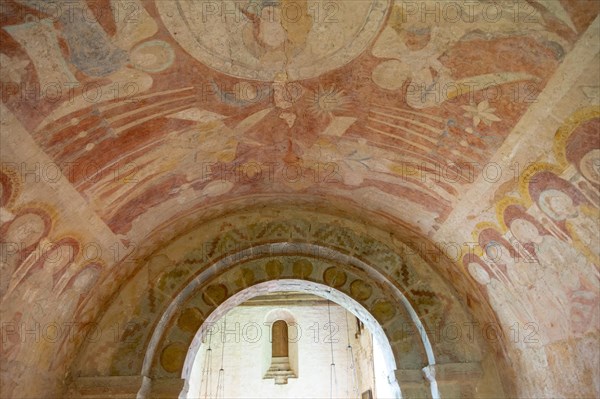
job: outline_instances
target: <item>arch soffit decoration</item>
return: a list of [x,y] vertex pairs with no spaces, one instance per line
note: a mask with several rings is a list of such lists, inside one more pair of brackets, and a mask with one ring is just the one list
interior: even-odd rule
[[[366,234],[356,233],[366,228],[354,229],[345,221],[331,217],[320,218],[319,224],[311,219],[277,220],[263,221],[259,216],[238,216],[203,226],[203,235],[196,231],[183,235],[156,254],[119,295],[115,302],[130,301],[131,316],[120,342],[111,349],[100,354],[88,345],[80,354],[76,367],[86,364],[86,359],[96,358],[94,369],[87,368],[86,374],[116,375],[142,373],[142,362],[131,365],[132,353],[145,353],[148,345],[154,345],[154,355],[147,372],[162,375],[168,374],[160,364],[160,355],[166,346],[177,342],[182,343],[179,347],[185,355],[193,337],[192,331],[182,329],[177,317],[166,317],[164,313],[189,283],[204,273],[206,283],[189,300],[190,305],[195,300],[202,302],[204,309],[198,313],[198,322],[195,331],[217,306],[228,297],[253,284],[279,278],[299,278],[332,286],[339,285],[332,278],[339,271],[345,272],[346,280],[341,287],[349,296],[360,300],[382,323],[398,359],[398,353],[403,353],[398,366],[422,367],[432,363],[434,352],[438,362],[480,361],[481,351],[477,343],[466,347],[464,343],[434,342],[431,346],[429,355],[422,343],[414,342],[420,331],[407,334],[406,325],[414,325],[414,320],[421,320],[425,331],[430,331],[443,320],[468,321],[470,317],[438,275],[434,274],[426,263],[414,256],[410,258],[410,263],[387,245]],[[99,326],[108,328],[116,316],[110,306]],[[165,334],[158,339],[151,337],[158,326],[164,327]],[[178,315],[187,308],[186,303],[178,303]],[[417,352],[407,356],[407,348],[420,348]],[[229,256],[230,267],[219,270]],[[275,253],[273,248],[285,249],[286,253]],[[128,365],[118,363],[119,359],[128,359]],[[305,245],[308,241],[319,244],[311,247]],[[407,310],[406,305],[413,307],[414,314]],[[243,244],[248,244],[246,249],[239,251]],[[165,264],[156,266],[157,259]],[[271,270],[271,277],[267,272],[267,264]],[[96,345],[106,350],[107,345]],[[170,372],[177,374],[181,369]]]

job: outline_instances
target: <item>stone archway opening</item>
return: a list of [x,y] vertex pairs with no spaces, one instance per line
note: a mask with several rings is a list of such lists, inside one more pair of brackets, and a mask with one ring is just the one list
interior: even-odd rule
[[[189,349],[199,345],[201,338],[195,336],[203,323],[217,320],[224,314],[222,305],[236,297],[238,304],[257,294],[256,287],[263,287],[265,291],[282,289],[276,287],[282,280],[292,285],[287,289],[297,291],[303,286],[310,292],[316,290],[306,288],[308,283],[323,285],[320,295],[345,307],[361,319],[367,320],[366,326],[380,326],[371,329],[380,342],[388,342],[389,351],[385,357],[390,359],[386,376],[389,381],[399,380],[406,388],[405,397],[416,397],[429,396],[435,399],[440,397],[436,376],[437,365],[433,347],[419,314],[402,290],[390,283],[389,279],[374,267],[361,260],[333,249],[312,244],[283,242],[256,246],[222,258],[185,281],[157,320],[147,344],[141,371],[142,385],[138,392],[137,398],[147,398],[152,393],[167,389],[175,396],[179,395],[172,390],[177,384],[175,377],[181,382],[179,393],[190,371]],[[184,316],[189,311],[197,312],[199,324],[188,333]],[[336,299],[332,295],[338,292],[343,295]]]
[[[360,304],[342,292],[325,285],[304,280],[276,280],[257,284],[235,294],[222,303],[204,322],[196,334],[187,353],[181,377],[185,381],[185,385],[179,397],[183,399],[202,397],[202,392],[209,392],[206,388],[207,380],[206,360],[208,355],[220,357],[223,343],[228,346],[225,336],[240,333],[237,337],[230,337],[231,345],[244,336],[242,326],[227,326],[226,315],[235,314],[236,308],[252,299],[274,293],[301,293],[310,294],[323,299],[335,306],[338,319],[341,311],[356,317],[364,326],[372,338],[371,351],[374,383],[373,388],[379,398],[401,398],[401,389],[395,377],[396,363],[390,344],[383,329],[377,320]],[[263,320],[269,327],[275,319],[284,320],[295,329],[291,342],[298,341],[298,334],[303,328],[293,317],[292,312],[285,308],[271,309]],[[215,395],[218,389],[222,389],[216,380],[220,377],[216,368],[212,369],[212,378],[210,391]],[[335,375],[343,375],[342,368],[348,367],[347,359],[340,359],[337,363],[338,370]],[[255,341],[259,322],[251,321],[245,327],[252,323],[252,334],[245,332]],[[336,379],[337,391],[333,391],[333,397],[340,397],[338,393],[345,392],[349,387],[341,387]],[[325,375],[317,383],[322,382],[329,386],[331,376]],[[251,367],[260,367],[258,358],[257,362]],[[328,313],[327,306],[321,310]],[[207,352],[207,347],[211,347],[212,352]],[[358,392],[358,398],[364,392]],[[260,394],[258,391],[250,394]],[[307,327],[314,327],[314,323]],[[331,318],[331,309],[328,314]],[[238,316],[237,320],[243,320]],[[335,319],[331,324],[335,324]]]

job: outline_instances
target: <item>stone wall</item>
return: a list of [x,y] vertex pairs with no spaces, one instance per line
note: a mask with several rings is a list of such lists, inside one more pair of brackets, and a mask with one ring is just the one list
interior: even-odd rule
[[[354,387],[347,350],[348,343],[346,325],[347,318],[350,331],[350,343],[353,347],[357,369],[357,387],[359,392],[374,390],[372,335],[366,330],[356,337],[357,328],[356,317],[334,303],[330,307],[333,330],[329,330],[329,317],[326,303],[315,306],[306,306],[289,304],[285,306],[238,306],[226,314],[226,327],[222,318],[215,325],[210,343],[212,354],[211,393],[216,393],[222,352],[224,372],[224,397],[252,397],[287,398],[291,397],[314,398],[329,397],[332,388],[334,397],[353,397]],[[292,342],[296,341],[297,349],[290,352],[290,356],[297,356],[297,362],[292,367],[297,376],[288,380],[287,384],[276,385],[273,379],[262,379],[271,363],[271,349],[269,325],[265,325],[269,312],[285,309],[295,318],[297,328],[289,326],[289,337]],[[209,342],[206,337],[192,369],[193,379],[190,383],[189,397],[200,397],[204,394],[208,375],[204,366]],[[330,379],[332,348],[335,365],[335,372],[332,386]],[[222,332],[225,327],[227,332],[224,344]]]

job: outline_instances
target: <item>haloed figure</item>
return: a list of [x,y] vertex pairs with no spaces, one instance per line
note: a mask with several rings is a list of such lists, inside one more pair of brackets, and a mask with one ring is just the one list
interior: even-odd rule
[[597,260],[600,258],[600,236],[597,215],[590,215],[585,213],[583,207],[575,205],[572,197],[566,193],[562,191],[554,189],[547,189],[541,193],[538,201],[540,207],[549,217],[558,222],[564,222],[573,239],[581,241],[591,252],[594,259]]
[[307,37],[312,27],[312,18],[308,12],[308,6],[306,0],[299,1],[281,0],[251,0],[245,6],[239,5],[240,10],[250,22],[243,30],[242,35],[245,46],[256,58],[266,61],[284,61],[286,57],[298,55],[306,46]]

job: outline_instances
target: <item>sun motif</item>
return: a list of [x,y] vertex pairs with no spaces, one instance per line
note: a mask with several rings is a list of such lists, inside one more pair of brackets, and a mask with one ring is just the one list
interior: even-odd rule
[[324,116],[332,117],[334,113],[344,112],[348,111],[348,106],[351,102],[351,98],[345,94],[343,90],[339,90],[332,86],[325,88],[323,86],[319,86],[319,90],[313,93],[312,98],[308,101],[311,101],[309,108],[313,115],[320,117],[326,117]]

